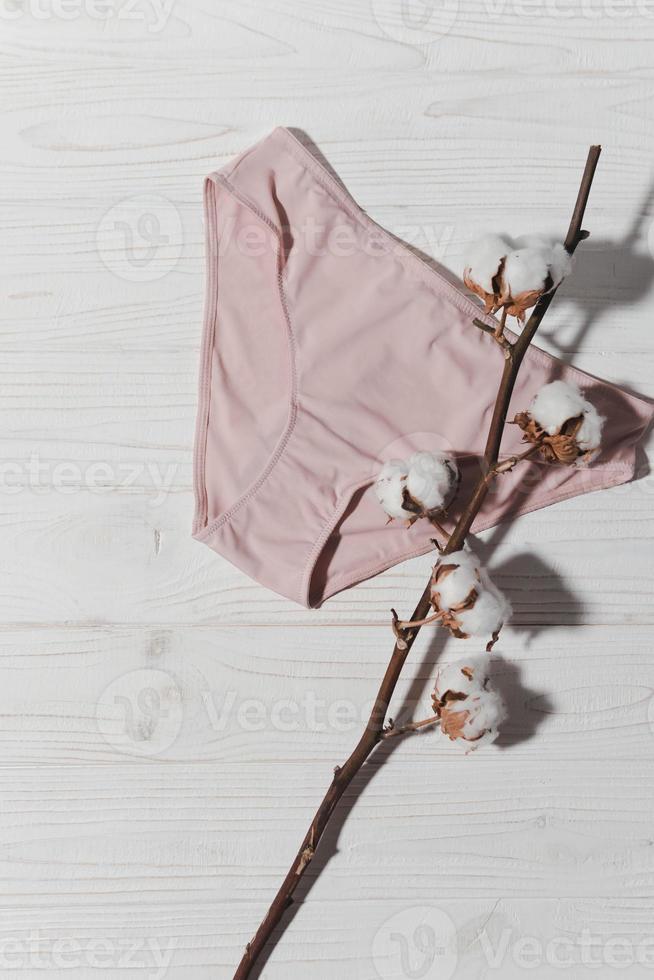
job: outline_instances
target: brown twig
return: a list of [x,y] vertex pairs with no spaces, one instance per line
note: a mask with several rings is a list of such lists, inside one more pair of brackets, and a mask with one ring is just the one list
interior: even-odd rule
[[506,323],[508,312],[508,306],[505,305],[502,310],[499,322],[494,332],[494,338],[500,343],[504,338],[504,331]]
[[531,458],[538,453],[541,447],[541,441],[531,445],[527,450],[520,454],[510,456],[503,460],[496,463],[487,473],[485,479],[489,482],[497,476],[512,471],[516,465]]
[[[233,980],[245,980],[250,974],[267,941],[293,901],[293,894],[312,859],[319,842],[336,806],[348,785],[384,736],[384,722],[392,696],[413,643],[419,631],[418,626],[397,637],[366,728],[354,750],[342,767],[336,767],[331,784],[316,813],[289,870],[254,937],[247,946]],[[485,473],[481,476],[444,549],[445,555],[461,548],[484,501],[491,481],[486,477],[497,463],[509,404],[521,362],[557,290],[553,290],[540,299],[520,335],[510,346],[499,387],[484,454]],[[601,148],[593,145],[589,152],[577,199],[564,245],[571,255],[588,233],[581,228],[585,209]],[[411,617],[411,621],[426,619],[430,610],[430,583],[428,583]]]
[[394,623],[395,629],[402,633],[407,630],[421,627],[443,619],[445,614],[443,611],[439,611],[419,620],[404,621],[398,620]]
[[420,721],[412,722],[406,724],[398,727],[390,719],[388,726],[382,731],[382,737],[386,739],[410,733],[413,733],[426,727],[440,722],[440,715],[434,715]]
[[[445,539],[448,539],[448,534],[444,527],[442,526],[433,514],[427,515],[430,522],[435,529],[442,534]],[[440,545],[437,546],[440,548]]]
[[[498,333],[498,329],[476,317],[473,321],[474,326],[491,336],[494,341],[498,344],[503,351],[507,360],[511,359],[512,353],[513,345],[509,339],[504,335],[502,326],[502,334]],[[503,312],[507,309],[505,307]]]

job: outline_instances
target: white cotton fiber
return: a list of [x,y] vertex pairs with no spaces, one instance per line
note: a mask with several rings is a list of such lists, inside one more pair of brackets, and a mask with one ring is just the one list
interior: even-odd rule
[[502,292],[503,297],[517,297],[522,294],[541,290],[549,273],[549,254],[539,248],[524,248],[511,252],[507,255],[503,271],[503,280],[504,288]]
[[464,254],[464,265],[468,276],[488,293],[493,293],[493,279],[497,273],[502,260],[512,248],[512,244],[506,237],[495,234],[489,234],[469,244]]
[[435,698],[441,700],[448,691],[470,695],[482,691],[487,681],[490,661],[488,656],[480,655],[475,655],[455,662],[440,668],[437,675],[434,691]]
[[551,248],[550,271],[553,281],[553,286],[557,286],[571,273],[573,261],[572,257],[565,248],[562,243],[555,243]]
[[476,555],[468,546],[461,549],[443,556],[439,561],[449,564],[456,564],[460,566],[466,566],[475,568],[479,567],[479,561]]
[[563,381],[557,380],[542,387],[533,400],[529,410],[530,414],[543,429],[550,435],[558,433],[565,422],[584,413],[590,405],[583,396],[577,386]]
[[442,566],[457,565],[456,569],[440,575],[432,588],[432,596],[438,599],[438,607],[442,610],[449,610],[465,601],[473,588],[480,589],[481,569],[474,555],[467,551],[460,551],[443,556],[437,564],[436,569]]
[[576,441],[580,448],[585,452],[591,452],[599,448],[601,442],[601,438],[603,427],[605,420],[597,411],[591,403],[586,402],[587,407],[584,412],[584,419],[576,435]]
[[499,631],[511,614],[511,605],[503,594],[491,581],[486,573],[482,570],[482,586],[479,591],[474,605],[457,613],[457,618],[463,632],[471,636],[488,637]]
[[552,286],[558,286],[570,273],[572,269],[572,257],[561,242],[553,242],[539,235],[525,235],[515,240],[515,247],[517,251],[527,250],[540,253],[548,268],[549,273],[552,279]]
[[551,243],[547,238],[539,234],[528,234],[514,238],[514,250],[527,248],[536,249],[547,252],[551,251]]
[[594,405],[586,399],[576,385],[558,380],[545,385],[536,395],[530,407],[530,414],[549,435],[556,435],[565,423],[569,420],[583,415],[583,421],[575,438],[582,452],[590,452],[599,448],[603,426],[605,420],[597,411]]
[[[526,235],[513,241],[506,235],[489,234],[470,244],[464,254],[465,278],[468,285],[485,298],[493,297],[496,305],[508,305],[519,297],[527,301],[526,309],[536,297],[528,295],[556,287],[571,271],[572,259],[561,242],[552,242],[539,235]],[[501,275],[493,282],[501,268]],[[519,302],[519,309],[524,309]]]
[[499,726],[505,721],[507,714],[505,706],[500,696],[496,691],[489,689],[477,693],[456,705],[452,707],[452,711],[464,710],[468,713],[468,717],[463,727],[462,734],[465,740],[473,742],[470,748],[475,750],[496,740],[499,734]]
[[458,469],[453,459],[445,454],[422,451],[415,453],[410,457],[406,485],[411,497],[427,511],[443,508],[450,500],[458,480]]
[[434,692],[434,707],[440,715],[442,732],[453,742],[471,751],[494,741],[499,733],[499,726],[506,718],[506,709],[499,694],[491,688],[489,679],[490,657],[478,655],[460,660],[441,669],[437,676]]
[[410,511],[405,510],[403,506],[403,496],[405,488],[408,469],[407,464],[403,461],[396,458],[385,463],[380,472],[375,483],[375,492],[382,507],[388,516],[394,518],[409,518],[413,516]]

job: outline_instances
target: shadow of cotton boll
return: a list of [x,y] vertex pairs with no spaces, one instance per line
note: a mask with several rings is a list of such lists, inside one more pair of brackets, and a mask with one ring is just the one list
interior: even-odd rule
[[495,744],[501,749],[506,749],[527,741],[533,737],[553,706],[553,702],[545,692],[529,688],[522,681],[522,671],[519,665],[494,656],[491,677],[492,686],[500,695],[507,709],[507,718],[501,727],[499,736]]
[[[509,624],[512,629],[527,633],[527,642],[549,629],[562,625],[574,625],[582,622],[584,604],[571,590],[561,575],[541,558],[528,551],[516,554],[501,564],[489,566],[490,576],[511,602],[513,613]],[[485,563],[485,552],[491,549],[476,541],[474,548]]]
[[573,274],[561,289],[561,300],[572,303],[581,314],[581,320],[575,315],[575,329],[572,335],[567,331],[547,325],[542,332],[550,344],[565,361],[575,354],[598,317],[608,308],[617,312],[626,307],[638,304],[650,291],[654,283],[654,236],[651,212],[654,202],[654,184],[652,184],[634,215],[631,225],[621,240],[601,239],[593,236],[575,252],[575,266]]

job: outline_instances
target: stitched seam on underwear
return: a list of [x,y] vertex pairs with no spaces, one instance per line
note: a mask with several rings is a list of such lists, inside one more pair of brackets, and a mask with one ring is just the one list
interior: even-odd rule
[[205,179],[204,192],[204,203],[206,227],[206,279],[199,375],[199,393],[193,459],[195,510],[193,522],[193,534],[198,533],[208,520],[208,502],[206,486],[206,452],[210,405],[211,369],[211,351],[215,336],[215,329],[217,290],[217,279],[213,260],[217,255],[217,232],[215,216],[215,197],[213,193],[213,181],[211,177]]
[[284,433],[279,444],[260,475],[252,486],[223,514],[216,518],[204,529],[202,535],[203,541],[229,521],[260,489],[283,454],[296,424],[298,407],[297,374],[296,362],[297,346],[291,323],[290,314],[281,274],[281,265],[283,254],[281,237],[278,228],[258,207],[239,191],[221,174],[217,173],[213,175],[234,197],[251,210],[274,232],[277,242],[277,273],[276,278],[280,302],[287,330],[290,366],[290,398],[289,413]]
[[235,160],[230,153],[230,158],[225,166],[215,172],[215,176],[222,175],[229,178],[233,177],[243,162],[252,155],[252,153],[258,149],[260,145],[264,140],[259,140],[236,156]]
[[274,233],[278,241],[280,247],[282,243],[280,230],[275,222],[259,208],[259,206],[247,195],[238,189],[227,177],[220,173],[216,173],[215,176],[217,181],[223,185],[231,194],[265,223]]
[[374,484],[374,478],[367,477],[350,484],[341,492],[329,516],[322,524],[302,569],[300,580],[300,595],[303,601],[309,606],[311,579],[315,570],[315,565],[331,534],[342,517],[349,503],[356,492],[366,486]]
[[[233,170],[227,175],[220,171],[215,172],[214,176],[226,189],[230,193],[246,207],[254,213],[266,226],[270,228],[278,239],[279,247],[281,249],[280,258],[284,256],[283,229],[276,224],[268,215],[261,210],[254,200],[238,189],[231,179],[237,170],[241,160],[239,160]],[[288,263],[284,262],[281,271],[281,281],[285,281]],[[257,144],[252,149],[256,149],[259,144]]]
[[[330,592],[326,598],[333,596],[334,592],[342,590],[339,588],[333,589],[333,585],[344,583],[343,587],[373,576],[401,562],[414,557],[418,557],[434,550],[430,544],[417,549],[391,557],[383,563],[349,571],[334,577],[330,583]],[[586,492],[594,492],[617,485],[617,479],[626,472],[633,472],[633,465],[629,463],[622,463],[612,468],[612,477],[593,487],[589,491],[579,490],[569,491],[555,495],[548,499],[546,503],[535,505],[528,505],[513,512],[512,517],[519,517],[553,504],[581,495]],[[475,528],[475,534],[502,523],[503,518],[490,524],[483,524]]]
[[489,316],[464,293],[440,273],[412,251],[405,242],[394,236],[365,212],[347,190],[340,187],[334,178],[300,141],[286,129],[281,128],[285,137],[284,146],[292,157],[306,169],[311,172],[317,181],[323,188],[364,230],[378,234],[388,247],[386,254],[397,257],[402,264],[415,264],[423,274],[423,278],[434,278],[444,288],[447,298],[472,318],[480,318],[493,326],[497,326],[497,320]]

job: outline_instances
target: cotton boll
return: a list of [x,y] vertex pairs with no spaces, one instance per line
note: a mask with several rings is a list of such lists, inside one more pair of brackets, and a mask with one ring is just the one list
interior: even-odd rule
[[375,483],[375,493],[383,509],[389,517],[400,519],[410,518],[414,515],[403,507],[404,496],[408,467],[404,460],[394,459],[385,463],[380,472]]
[[453,496],[459,481],[459,473],[455,461],[445,453],[415,452],[408,462],[398,459],[390,460],[384,465],[375,482],[375,490],[378,500],[389,517],[413,521],[422,516],[430,516],[433,512],[441,510],[449,503]]
[[500,275],[501,285],[496,307],[504,307],[506,313],[515,316],[520,320],[524,320],[526,311],[537,303],[541,296],[555,288],[571,270],[571,257],[561,243],[551,243],[539,236],[531,235],[517,240],[515,248],[507,255]]
[[557,380],[542,387],[532,401],[529,412],[539,425],[550,435],[558,433],[567,420],[581,416],[590,404],[585,400],[577,386],[563,381]]
[[470,280],[488,294],[493,294],[494,290],[493,280],[497,274],[503,259],[512,246],[510,242],[506,237],[495,234],[487,234],[469,245],[464,254],[465,278]]
[[569,420],[583,416],[581,425],[575,436],[576,441],[580,449],[585,452],[597,449],[600,444],[604,419],[597,411],[594,405],[585,398],[577,386],[563,381],[556,381],[542,387],[530,405],[530,414],[549,435],[557,434]]
[[430,600],[443,625],[455,636],[461,638],[472,636],[490,637],[486,651],[490,651],[497,639],[500,630],[511,614],[511,607],[504,595],[493,583],[472,552],[468,549],[442,556],[433,568],[430,591]]
[[582,394],[577,386],[559,380],[545,385],[534,398],[528,411],[518,413],[513,421],[523,430],[523,439],[538,447],[538,452],[547,462],[568,465],[584,465],[590,462],[600,447],[602,431],[605,420]]
[[[495,741],[499,735],[499,727],[506,719],[507,715],[506,708],[500,696],[496,691],[489,689],[480,692],[460,702],[454,703],[449,707],[449,732],[445,732],[452,739],[459,738],[472,744],[468,747],[469,751],[476,750]],[[460,725],[458,716],[464,715],[464,722]],[[458,730],[460,734],[454,734]]]
[[441,669],[438,673],[432,699],[435,713],[440,717],[441,731],[453,741],[466,745],[469,750],[494,741],[499,733],[499,727],[507,714],[501,698],[490,686],[489,673],[490,662],[488,657],[478,655],[458,661]]
[[572,265],[571,257],[561,242],[553,243],[539,235],[526,235],[512,242],[508,237],[490,234],[475,242],[465,251],[464,283],[484,300],[486,312],[494,312],[503,307],[506,315],[512,315],[523,321],[527,310],[533,307],[542,295],[556,287],[570,273]]
[[422,507],[424,511],[440,510],[447,505],[451,499],[457,484],[459,476],[456,464],[452,458],[442,453],[433,453],[424,451],[415,453],[410,457],[406,483],[407,489],[412,499]]

